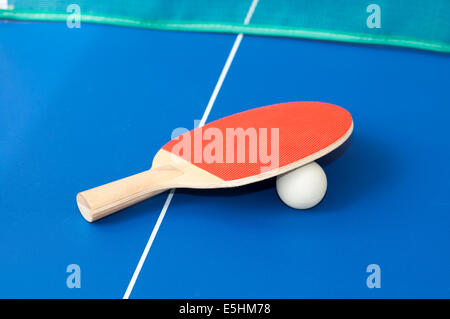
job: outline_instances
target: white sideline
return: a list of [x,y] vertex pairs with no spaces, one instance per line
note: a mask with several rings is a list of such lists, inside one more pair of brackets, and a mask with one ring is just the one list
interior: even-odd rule
[[[154,227],[136,268],[125,292],[123,299],[129,299],[131,293],[145,261],[156,236],[168,208],[173,197],[175,191],[173,188],[169,194],[162,209]],[[243,33],[239,33],[236,38],[218,80],[199,124],[199,128],[205,124],[210,112],[212,108],[233,60],[241,42],[243,37]],[[248,25],[255,10],[259,1],[260,0],[253,0],[248,11],[244,21],[244,25]]]

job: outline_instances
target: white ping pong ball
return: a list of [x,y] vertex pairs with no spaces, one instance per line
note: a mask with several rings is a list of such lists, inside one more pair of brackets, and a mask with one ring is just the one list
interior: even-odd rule
[[276,182],[276,187],[278,195],[285,204],[296,209],[306,209],[311,208],[318,204],[323,198],[327,189],[327,179],[324,171],[315,161],[278,176]]

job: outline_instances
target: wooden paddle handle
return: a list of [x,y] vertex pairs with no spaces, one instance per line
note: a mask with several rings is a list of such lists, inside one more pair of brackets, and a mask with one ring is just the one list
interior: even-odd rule
[[167,183],[173,178],[183,173],[179,170],[170,166],[168,167],[160,167],[146,171],[94,188],[78,193],[76,198],[78,207],[82,215],[87,221],[92,222],[151,197],[171,188]]

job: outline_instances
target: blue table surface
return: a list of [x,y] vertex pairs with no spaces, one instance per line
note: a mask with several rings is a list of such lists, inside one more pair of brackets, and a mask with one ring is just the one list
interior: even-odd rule
[[[136,298],[339,298],[450,297],[450,212],[449,181],[450,56],[444,54],[391,47],[357,45],[296,39],[244,36],[242,42],[207,121],[251,108],[280,102],[309,100],[329,102],[343,106],[351,112],[355,125],[353,136],[337,157],[320,160],[328,177],[328,192],[322,203],[308,211],[296,211],[284,205],[277,196],[274,179],[239,188],[222,190],[177,190],[130,296]],[[85,221],[78,212],[75,201],[77,192],[148,169],[154,154],[169,138],[175,127],[191,128],[201,118],[236,36],[227,34],[169,32],[84,24],[81,29],[68,29],[64,23],[34,23],[0,22],[0,297],[119,298],[123,296],[167,197],[165,193],[92,224]],[[368,289],[366,266],[377,263],[381,268],[381,288]],[[68,289],[66,266],[77,263],[81,269],[81,288]]]

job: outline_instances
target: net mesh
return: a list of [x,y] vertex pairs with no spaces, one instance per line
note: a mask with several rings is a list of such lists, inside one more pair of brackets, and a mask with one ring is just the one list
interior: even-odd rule
[[[450,0],[374,0],[370,1],[358,0],[258,0],[125,0],[0,0],[0,18],[27,20],[66,21],[73,18],[72,3],[80,7],[81,23],[88,22],[168,30],[223,32],[278,36],[284,36],[363,43],[396,45],[445,52],[450,52]],[[249,24],[243,23],[252,3],[256,7]]]

